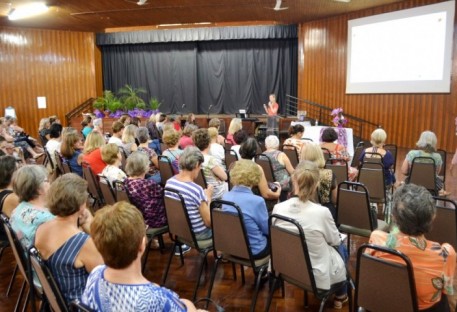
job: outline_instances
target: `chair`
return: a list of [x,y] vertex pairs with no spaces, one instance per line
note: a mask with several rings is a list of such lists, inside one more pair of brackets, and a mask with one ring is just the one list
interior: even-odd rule
[[[182,243],[195,248],[199,253],[201,263],[199,268],[197,281],[192,299],[192,301],[195,301],[203,270],[207,263],[207,255],[213,248],[212,239],[201,240],[197,240],[193,231],[192,226],[187,209],[186,208],[184,199],[178,191],[170,188],[165,188],[165,195],[164,200],[170,235],[174,243],[162,281],[162,284],[165,284],[176,246],[181,250]],[[184,264],[184,259],[181,251],[181,263]]]
[[204,189],[208,188],[207,187],[207,184],[206,179],[204,174],[203,169],[200,169],[200,170],[197,177],[194,182],[199,185]]
[[393,144],[385,144],[384,147],[385,150],[390,152],[392,154],[394,161],[393,170],[394,174],[396,171],[397,155],[398,150],[397,145]]
[[438,149],[437,152],[438,153],[439,153],[442,159],[443,164],[442,165],[439,172],[438,171],[438,176],[442,177],[443,181],[443,184],[445,184],[446,178],[446,171],[447,155],[446,151],[442,149]]
[[83,162],[82,165],[83,174],[83,178],[88,182],[88,191],[90,195],[94,201],[92,208],[96,206],[99,208],[103,206],[104,204],[104,200],[103,195],[100,189],[99,181],[98,180],[95,176],[88,162]]
[[123,181],[117,180],[113,182],[113,188],[116,196],[116,200],[117,202],[121,201],[125,201],[130,204],[130,200],[128,195],[128,191],[125,187]]
[[296,168],[299,162],[299,156],[296,148],[292,145],[291,145],[286,144],[282,146],[282,150],[286,155],[289,159],[293,168]]
[[71,307],[73,312],[94,312],[90,307],[84,304],[77,299],[75,299],[75,300],[71,302]]
[[330,169],[333,173],[336,178],[337,182],[338,183],[342,182],[347,181],[349,180],[348,175],[348,165],[346,160],[342,159],[330,159],[326,162],[325,167],[326,169]]
[[226,128],[225,119],[219,119],[220,121],[219,129],[218,130],[218,134],[224,136],[225,136]]
[[432,230],[426,234],[427,239],[437,242],[441,243],[450,243],[457,251],[457,205],[455,201],[446,198],[434,197],[436,204],[436,213],[435,218],[433,222]]
[[301,138],[301,140],[305,141],[314,142],[311,138]]
[[[332,285],[329,290],[317,289],[304,231],[297,221],[280,215],[272,214],[269,219],[270,235],[271,261],[271,268],[274,279],[273,284],[270,288],[269,295],[265,311],[269,311],[273,295],[277,281],[285,281],[305,290],[305,306],[309,305],[307,292],[311,291],[321,302],[319,311],[323,311],[325,303],[329,297],[342,287],[346,285],[350,285],[350,280],[349,276],[345,281]],[[287,227],[295,230],[289,230],[275,224],[278,219],[291,224]],[[352,311],[352,299],[350,287],[348,287],[349,306],[349,311]],[[283,298],[284,296],[284,286],[283,288]]]
[[[364,244],[358,250],[357,255],[355,305],[354,312],[360,307],[373,312],[381,311],[398,312],[419,312],[418,306],[413,268],[409,258],[402,253],[398,251],[384,247],[368,244]],[[389,260],[380,258],[366,253],[367,248],[380,253],[388,254]]]
[[386,198],[385,175],[384,177],[383,165],[380,163],[370,163],[364,162],[360,168],[358,178],[358,182],[363,184],[367,188],[369,192],[369,198],[371,203],[378,203],[387,204]]
[[360,168],[361,166],[365,164],[365,167],[368,168],[373,168],[377,169],[378,168],[377,164],[381,164],[383,167],[383,157],[380,153],[374,152],[366,152],[364,155],[364,157],[358,167]]
[[29,251],[31,266],[35,272],[40,282],[47,301],[51,307],[52,311],[59,312],[68,312],[69,309],[56,281],[52,275],[52,273],[43,260],[40,255],[38,251],[35,247],[31,247]]
[[353,157],[351,163],[350,167],[358,168],[359,166],[359,159],[364,149],[364,142],[362,141],[360,141],[357,145],[355,149]]
[[235,151],[231,150],[225,150],[225,163],[227,171],[231,168],[232,163],[236,162],[238,160],[238,156]]
[[348,182],[343,182],[338,185],[337,207],[337,217],[336,224],[339,224],[339,229],[340,231],[348,234],[347,240],[348,246],[348,253],[350,250],[350,235],[352,234],[365,237],[369,237],[372,231],[378,229],[384,230],[388,228],[387,223],[382,220],[377,219],[376,212],[372,212],[370,205],[368,191],[366,187],[360,183]]
[[168,149],[168,147],[165,143],[161,142],[160,145],[162,155],[164,151]]
[[55,168],[55,165],[53,161],[49,152],[46,147],[43,147],[43,148],[45,155],[45,160],[43,162],[43,166],[47,167],[48,163],[50,167],[51,168],[51,172],[54,172]]
[[329,149],[322,147],[321,148],[324,158],[325,162],[327,162],[331,157],[332,159],[332,155]]
[[121,146],[119,146],[119,150],[121,154],[121,164],[120,168],[125,171],[126,163],[128,156],[126,150]]
[[424,186],[428,190],[435,196],[438,195],[438,191],[436,187],[436,165],[434,159],[430,157],[415,157],[412,163],[408,178],[406,179],[406,183],[412,183],[418,185]]
[[[220,262],[226,260],[232,262],[232,264],[239,264],[253,269],[256,281],[254,295],[251,304],[251,312],[255,310],[262,274],[267,271],[269,260],[269,256],[257,260],[253,257],[245,226],[243,214],[239,206],[232,202],[220,200],[216,200],[211,203],[211,215],[213,235],[213,241],[215,264],[212,275],[207,297],[211,299],[211,295],[218,266]],[[221,205],[225,205],[233,207],[238,212],[236,213],[221,210]],[[242,281],[244,285],[244,271],[242,268]]]
[[57,151],[55,151],[55,155],[56,165],[59,170],[61,174],[71,173],[71,169],[68,163],[69,162],[64,161],[63,156]]
[[226,141],[225,140],[224,146],[225,150],[231,150],[231,149],[233,145],[234,144],[229,143]]
[[112,205],[116,203],[116,196],[114,191],[109,181],[105,176],[101,175],[99,175],[100,180],[99,184],[101,193],[102,193],[104,200],[105,204],[110,205]]
[[257,154],[255,158],[255,162],[262,167],[263,170],[266,178],[267,182],[275,182],[276,180],[274,176],[274,174],[271,162],[267,155],[263,154]]
[[159,156],[158,157],[158,162],[161,179],[161,183],[163,187],[165,185],[167,180],[175,175],[173,169],[171,161],[167,156],[161,155]]

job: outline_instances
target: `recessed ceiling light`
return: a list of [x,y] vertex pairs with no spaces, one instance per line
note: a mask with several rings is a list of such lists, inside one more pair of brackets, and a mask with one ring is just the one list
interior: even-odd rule
[[45,3],[41,2],[35,2],[31,3],[25,4],[12,9],[8,15],[8,19],[13,21],[14,20],[24,19],[27,18],[45,13],[45,12],[49,10]]

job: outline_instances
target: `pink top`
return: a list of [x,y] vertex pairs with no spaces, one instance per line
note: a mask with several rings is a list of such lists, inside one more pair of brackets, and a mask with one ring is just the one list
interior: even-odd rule
[[179,145],[181,149],[185,149],[188,146],[194,146],[194,145],[193,141],[191,137],[185,136],[184,135],[180,138],[179,143]]

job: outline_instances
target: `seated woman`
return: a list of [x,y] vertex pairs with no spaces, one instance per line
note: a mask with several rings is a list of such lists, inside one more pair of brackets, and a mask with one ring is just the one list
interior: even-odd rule
[[82,133],[85,139],[93,130],[93,119],[90,115],[86,115],[81,123],[82,128],[83,126]]
[[335,220],[336,218],[336,208],[335,208],[337,197],[337,182],[335,177],[331,169],[325,169],[325,160],[320,146],[316,143],[309,143],[306,148],[302,150],[300,157],[300,162],[305,161],[309,161],[314,163],[317,167],[319,171],[319,182],[317,190],[318,199],[321,205],[327,207],[330,211]]
[[157,154],[161,154],[160,143],[161,138],[162,134],[158,129],[156,125],[156,117],[155,115],[151,115],[147,123],[146,122],[146,126],[148,130],[151,141],[148,146],[153,149]]
[[[302,125],[298,124],[289,127],[289,138],[286,139],[283,144],[286,145],[291,145],[295,147],[298,155],[300,155],[302,149],[304,145],[308,143],[308,141],[306,140],[302,140],[303,133],[305,132],[305,128]],[[283,148],[291,148],[287,146],[286,146]]]
[[[265,201],[263,198],[254,194],[251,189],[254,186],[258,185],[261,177],[261,173],[259,168],[256,164],[249,160],[241,160],[236,162],[230,171],[231,181],[233,187],[231,191],[223,195],[222,199],[228,201],[233,202],[239,206],[243,214],[246,229],[252,253],[255,259],[260,259],[266,257],[269,253],[268,237],[269,233],[268,224],[268,213]],[[236,212],[232,206],[223,205],[222,210],[227,211]]]
[[249,136],[247,132],[243,129],[237,130],[234,134],[233,138],[235,142],[235,146],[234,144],[231,148],[237,155],[238,159],[241,159],[240,150],[241,144],[245,142]]
[[103,312],[118,311],[198,311],[190,300],[180,299],[177,294],[156,284],[151,283],[142,275],[141,266],[141,259],[146,247],[144,221],[140,212],[131,205],[125,202],[119,202],[114,205],[98,210],[91,225],[91,232],[95,245],[103,257],[105,264],[97,267],[91,272],[81,301],[93,310]]
[[96,131],[92,131],[86,138],[84,145],[82,160],[90,165],[93,172],[96,175],[100,174],[106,166],[106,163],[102,160],[101,153],[101,147],[105,145],[105,140],[103,136],[100,132]]
[[152,180],[145,179],[146,174],[149,172],[149,158],[145,153],[138,151],[131,154],[127,160],[126,167],[126,172],[129,177],[123,181],[128,193],[131,203],[137,207],[142,213],[146,223],[149,228],[159,228],[165,226],[167,222],[164,205],[163,196],[163,188],[157,183]]
[[111,143],[104,145],[101,149],[101,153],[102,159],[107,165],[100,174],[105,177],[112,186],[114,186],[114,181],[118,180],[123,181],[127,176],[124,171],[119,168],[122,162],[122,157],[120,153],[119,147],[115,143]]
[[68,128],[62,132],[62,140],[60,150],[60,152],[65,159],[69,166],[72,172],[77,174],[82,177],[83,173],[82,172],[82,168],[81,164],[83,155],[82,156],[82,151],[83,147],[81,138],[77,131],[73,128]]
[[[322,138],[321,136],[322,141],[321,146],[329,151],[332,158],[342,159],[349,163],[350,159],[350,156],[345,147],[335,142],[338,138],[338,133],[332,128],[330,127],[325,129],[322,133]],[[359,171],[355,168],[348,166],[348,177],[350,182],[356,180]],[[342,164],[341,162],[335,161],[332,163],[338,165]],[[338,182],[343,182],[342,180]]]
[[208,129],[208,133],[210,137],[210,139],[209,154],[215,158],[219,166],[220,166],[225,170],[226,170],[225,161],[225,151],[224,146],[220,144],[217,142],[218,138],[218,130],[214,127],[209,127]]
[[[347,252],[331,214],[328,209],[311,201],[319,184],[319,170],[317,166],[311,162],[307,161],[301,161],[296,168],[292,177],[294,192],[296,196],[276,205],[273,210],[273,214],[282,215],[295,220],[299,223],[304,232],[316,283],[317,289],[330,289],[331,285],[344,281],[346,278],[346,270],[345,263],[347,260]],[[342,287],[336,294],[334,301],[334,309],[341,309],[343,305],[348,299],[346,292],[346,287]],[[281,220],[272,220],[277,225],[287,228],[290,223],[285,223]]]
[[233,138],[234,135],[237,131],[242,129],[242,120],[239,118],[233,118],[230,123],[228,131],[226,138],[226,142],[233,145],[236,145],[236,143]]
[[25,250],[29,249],[35,240],[36,229],[42,224],[50,220],[54,219],[54,215],[46,208],[47,204],[47,194],[49,189],[48,172],[43,166],[35,165],[27,165],[18,169],[13,178],[13,189],[19,198],[20,204],[13,211],[11,215],[10,222],[13,229]]
[[76,174],[70,173],[57,178],[50,187],[48,195],[48,207],[55,218],[41,225],[36,231],[35,246],[38,250],[50,269],[54,278],[59,286],[60,291],[68,304],[75,299],[80,299],[84,290],[89,273],[98,265],[103,264],[103,260],[89,235],[92,216],[86,208],[87,192],[87,182]]
[[145,153],[148,157],[150,161],[150,166],[148,174],[150,179],[154,180],[156,183],[160,183],[161,181],[160,173],[158,167],[158,156],[154,150],[148,146],[150,140],[148,128],[144,127],[139,127],[137,130],[136,136],[139,143],[138,147],[138,151]]
[[282,191],[281,198],[283,200],[287,199],[287,194],[291,189],[291,176],[294,171],[294,169],[287,155],[281,151],[278,150],[279,146],[279,140],[277,136],[271,135],[265,139],[265,145],[266,149],[263,153],[269,158],[272,165],[273,173],[276,181],[278,181],[281,186]]
[[[208,126],[209,127],[213,127],[217,129],[218,133],[217,139],[217,143],[223,146],[224,146],[225,142],[225,138],[221,135],[220,136],[219,131],[221,124],[221,119],[217,118],[213,118],[209,121]],[[225,121],[223,121],[224,123],[224,130],[225,128]]]
[[50,137],[47,143],[46,144],[46,149],[49,154],[51,161],[56,169],[57,165],[55,157],[55,151],[60,151],[61,143],[61,136],[62,130],[63,128],[61,124],[55,123],[53,124],[52,124],[49,130],[49,137]]
[[[411,184],[407,184],[399,187],[395,192],[393,198],[393,221],[395,225],[392,231],[388,233],[376,230],[371,233],[370,243],[391,248],[399,251],[408,256],[412,264],[414,273],[419,310],[424,311],[449,311],[448,298],[442,294],[453,295],[453,281],[456,263],[456,253],[452,246],[446,243],[441,245],[439,243],[427,240],[425,236],[431,230],[436,211],[434,199],[424,187]],[[388,255],[378,251],[371,250],[370,253],[382,258],[390,259]]]
[[46,145],[47,141],[50,139],[49,134],[50,122],[49,118],[41,118],[39,124],[38,132],[43,146]]
[[[203,188],[194,182],[200,171],[204,160],[204,156],[197,147],[187,147],[179,158],[179,165],[181,170],[178,174],[167,180],[165,188],[170,188],[179,192],[184,198],[186,208],[188,211],[193,230],[196,236],[197,240],[204,240],[212,237],[211,224],[211,220],[209,206],[212,197],[213,189],[213,185],[208,185],[208,188],[204,190]],[[178,199],[175,193],[165,191],[165,196],[172,198]]]
[[135,139],[136,137],[136,131],[138,127],[132,124],[128,124],[130,125],[125,126],[122,136],[122,147],[127,157],[133,152],[137,150],[137,147]]
[[[281,191],[280,183],[276,182],[278,188],[276,191],[272,191],[268,185],[265,175],[264,171],[260,165],[258,165],[261,172],[261,177],[258,185],[257,186],[258,191],[254,187],[254,193],[261,195],[264,199],[269,200],[275,201],[279,198]],[[256,156],[257,150],[258,145],[256,139],[250,137],[240,146],[240,155],[242,159],[252,160]]]
[[385,179],[386,186],[390,186],[394,184],[396,180],[392,168],[395,165],[393,155],[387,150],[382,147],[384,147],[387,136],[386,132],[383,129],[379,128],[372,132],[371,137],[371,141],[372,146],[364,150],[361,154],[359,160],[361,165],[366,158],[375,157],[378,155],[366,154],[369,153],[379,153],[382,157],[382,162]]
[[[16,171],[17,165],[15,157],[6,155],[0,157],[0,212],[4,214],[9,218],[12,212],[19,204],[19,199],[17,195],[13,191],[12,185],[12,181],[13,173]],[[0,231],[1,232],[5,233],[2,228]]]
[[163,151],[162,150],[162,155],[168,157],[172,164],[172,167],[175,174],[179,173],[179,165],[178,165],[180,157],[184,150],[179,149],[179,141],[181,134],[173,128],[164,131],[162,139],[164,144],[168,147]]
[[228,191],[227,174],[223,168],[223,167],[219,165],[215,157],[209,154],[210,142],[210,137],[207,129],[198,129],[192,134],[192,138],[194,142],[196,147],[201,151],[204,157],[204,161],[201,166],[202,167],[204,176],[208,185],[212,185],[213,187],[212,200],[216,199],[220,199],[224,193]]
[[188,146],[193,146],[195,145],[192,139],[192,133],[199,128],[195,125],[193,124],[189,124],[185,126],[182,132],[182,135],[179,141],[179,146],[181,149],[185,149]]
[[421,135],[417,143],[416,142],[417,149],[408,152],[404,161],[401,168],[401,172],[406,176],[409,175],[412,164],[415,157],[428,157],[433,158],[436,166],[436,187],[439,192],[440,196],[451,194],[445,191],[444,190],[444,184],[442,178],[438,176],[438,172],[439,173],[443,164],[443,161],[440,154],[436,152],[437,142],[437,137],[433,132],[429,131],[423,131]]

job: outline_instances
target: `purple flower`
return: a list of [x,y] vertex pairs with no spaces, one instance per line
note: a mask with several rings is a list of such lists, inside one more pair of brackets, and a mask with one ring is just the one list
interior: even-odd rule
[[338,115],[343,112],[343,109],[341,108],[336,108],[332,110],[331,115],[331,116],[335,116]]
[[104,118],[105,116],[105,114],[98,109],[95,109],[93,113],[94,113],[94,115],[98,118]]

